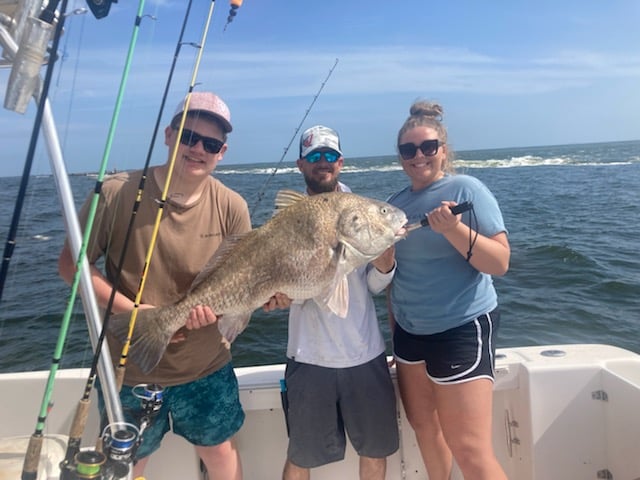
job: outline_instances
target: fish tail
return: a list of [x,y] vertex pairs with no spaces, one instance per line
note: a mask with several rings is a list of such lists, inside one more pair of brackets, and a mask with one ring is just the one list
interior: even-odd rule
[[[129,359],[138,366],[146,375],[159,363],[174,332],[162,328],[163,323],[162,318],[166,308],[140,309],[137,314],[136,323],[131,340],[130,350],[128,354]],[[128,335],[131,312],[110,316],[109,329],[120,342],[125,343]]]

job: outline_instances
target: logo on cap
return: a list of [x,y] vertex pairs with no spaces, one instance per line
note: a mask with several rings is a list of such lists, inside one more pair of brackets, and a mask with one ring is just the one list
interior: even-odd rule
[[308,136],[303,139],[303,147],[306,148],[310,147],[313,143],[313,133],[310,133]]

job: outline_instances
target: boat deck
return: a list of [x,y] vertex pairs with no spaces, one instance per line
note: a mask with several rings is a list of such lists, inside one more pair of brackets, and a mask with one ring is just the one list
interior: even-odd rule
[[[640,479],[640,457],[635,451],[640,442],[640,416],[636,413],[640,400],[640,356],[619,348],[601,345],[564,345],[499,349],[496,361],[497,372],[493,411],[494,419],[493,436],[496,453],[509,478],[524,480]],[[247,414],[246,422],[237,437],[242,458],[245,480],[279,479],[285,458],[287,441],[285,422],[280,401],[279,380],[283,377],[284,365],[236,368],[241,390],[241,401]],[[0,423],[3,437],[22,435],[27,437],[32,433],[48,372],[1,374]],[[191,446],[181,438],[170,433],[148,464],[147,479],[203,479],[197,458]],[[87,370],[60,370],[55,386],[54,404],[47,420],[46,434],[66,434],[86,380]],[[398,418],[401,435],[401,449],[388,459],[388,480],[425,480],[427,476],[412,432],[399,402]],[[356,478],[358,457],[350,447],[344,461],[314,469],[313,480]],[[98,435],[98,418],[94,402],[84,439],[84,445],[93,445]],[[457,468],[452,479],[462,480]]]

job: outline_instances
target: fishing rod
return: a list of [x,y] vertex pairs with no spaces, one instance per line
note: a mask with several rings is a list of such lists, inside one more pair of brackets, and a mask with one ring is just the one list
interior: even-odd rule
[[[0,300],[6,279],[9,265],[15,245],[15,241],[21,213],[23,206],[40,129],[42,125],[46,105],[58,48],[63,29],[68,0],[63,0],[60,10],[60,15],[54,32],[52,45],[43,83],[39,85],[39,72],[53,28],[53,22],[59,1],[50,2],[38,18],[29,16],[27,28],[23,33],[20,44],[13,59],[13,65],[4,106],[23,114],[32,95],[39,95],[37,109],[22,177],[0,271]],[[31,480],[37,478],[37,469],[43,442],[43,429],[51,394],[51,388],[49,384],[42,402],[45,407],[41,410],[34,433],[31,437],[25,456],[22,480]]]
[[[122,385],[124,378],[128,353],[131,343],[141,300],[158,234],[160,223],[164,210],[174,169],[180,142],[176,140],[171,153],[167,170],[167,175],[158,204],[158,212],[154,223],[150,241],[145,258],[139,285],[130,319],[127,337],[123,346],[116,373],[119,384]],[[177,129],[176,138],[180,138],[182,134],[189,109],[192,93],[195,87],[198,73],[215,5],[215,0],[211,0],[206,20],[203,29],[200,42],[197,46],[198,50],[187,95],[186,95],[179,125]]]
[[[46,420],[55,378],[66,339],[82,272],[82,266],[86,259],[86,251],[92,228],[102,183],[105,173],[126,84],[132,60],[140,23],[144,0],[140,0],[139,7],[115,106],[104,154],[98,175],[87,222],[78,254],[68,303],[64,314],[44,395],[39,418],[25,458],[22,479],[27,480],[35,478],[42,440],[42,434]],[[83,426],[88,415],[89,401],[80,400],[79,404],[71,426],[65,459],[61,465],[62,475],[68,477],[75,455],[79,452]],[[109,392],[110,403],[119,402],[116,392]],[[95,349],[99,353],[102,346],[99,342]],[[28,455],[32,451],[37,451],[37,455]],[[61,18],[64,18],[64,9],[61,12]],[[31,444],[32,439],[34,443],[33,450]]]
[[[469,239],[468,250],[466,254],[466,261],[469,262],[471,258],[473,248],[479,235],[477,220],[472,201],[466,201],[457,205],[450,207],[451,213],[455,215],[470,211],[469,226]],[[426,217],[419,222],[407,225],[405,228],[407,234],[412,231],[420,228],[429,226],[428,214]],[[475,227],[472,226],[475,222]]]
[[[58,194],[70,246],[74,252],[78,252],[81,239],[81,232],[76,212],[75,203],[64,161],[55,123],[48,98],[46,98],[43,114],[42,132],[45,139],[54,181]],[[96,345],[97,332],[99,328],[99,313],[94,291],[91,285],[91,272],[87,261],[82,263],[82,273],[83,279],[81,283],[83,305],[87,316],[87,324],[89,337],[93,346]],[[117,400],[117,393],[113,385],[114,374],[110,353],[104,345],[100,365],[100,373],[105,393],[114,392]],[[110,418],[116,420],[122,418],[121,406],[118,401],[112,404],[109,395],[104,394],[105,406]],[[18,45],[11,36],[3,36],[2,42],[6,52],[14,59],[19,49]],[[21,31],[26,16],[34,14],[37,7],[36,2],[31,2],[33,4],[19,22],[16,28],[16,32]],[[33,94],[37,103],[39,99],[40,92],[34,93],[27,90],[22,92],[23,95]],[[18,96],[12,97],[16,106],[25,99]],[[33,41],[32,36],[26,36],[16,33],[16,38],[28,38]],[[36,75],[41,62],[35,62],[37,69],[32,75]],[[31,82],[39,79],[31,78],[26,78]],[[27,105],[22,105],[25,110]],[[72,13],[76,14],[75,9]]]
[[287,154],[290,147],[293,142],[316,101],[320,95],[325,85],[331,76],[338,63],[339,59],[337,57],[334,63],[311,102],[304,114],[301,120],[293,134],[280,159],[268,178],[265,181],[262,187],[258,193],[256,203],[250,211],[250,216],[252,217],[255,210],[261,201],[265,190],[269,182],[275,175],[278,169],[283,162]]
[[[452,214],[457,215],[463,213],[472,209],[473,207],[472,202],[466,201],[450,208]],[[426,217],[419,222],[407,225],[405,228],[408,233],[419,228],[429,226],[428,216],[424,216]]]
[[[189,0],[174,54],[167,81],[165,87],[155,125],[153,131],[146,159],[144,164],[135,202],[130,217],[124,240],[122,251],[117,265],[110,296],[106,307],[98,342],[101,347],[105,339],[111,311],[119,285],[126,252],[127,252],[134,223],[141,201],[145,186],[147,175],[153,152],[153,148],[155,143],[166,101],[179,55],[183,40],[192,5],[192,0]],[[81,402],[88,402],[93,385],[95,381],[97,364],[100,356],[100,350],[96,349]],[[121,386],[122,382],[117,382],[118,390]],[[81,429],[84,430],[84,424]]]
[[[16,243],[16,238],[33,162],[46,101],[51,82],[56,57],[55,53],[58,47],[63,28],[65,18],[64,13],[68,0],[63,0],[60,17],[54,31],[53,22],[59,0],[50,2],[38,17],[28,17],[21,38],[20,45],[13,59],[13,66],[7,88],[5,99],[5,108],[11,109],[19,113],[24,113],[31,97],[35,94],[36,90],[40,90],[40,95],[20,184],[0,268],[0,301],[1,301],[10,263]],[[43,83],[39,81],[39,72],[53,30],[52,53],[49,57]]]
[[[4,285],[9,262],[15,245],[16,234],[38,138],[42,122],[60,39],[63,29],[68,0],[63,0],[60,9],[58,21],[56,26],[51,49],[52,55],[50,55],[38,103],[37,110],[18,196],[0,273],[0,300]],[[54,380],[64,343],[64,338],[60,342],[60,337],[66,337],[66,330],[64,334],[61,329],[43,399],[35,430],[30,439],[25,456],[21,478],[25,480],[33,480],[37,478],[39,460],[44,438],[43,431],[51,399]],[[59,1],[52,1],[42,13],[38,22],[31,22],[31,32],[48,30],[43,23],[52,24]],[[14,105],[19,112],[27,106],[21,103],[26,96],[27,100],[32,93],[24,92],[13,99]],[[19,61],[21,54],[29,43],[23,39],[13,62]],[[46,45],[49,39],[45,37],[40,43]],[[38,54],[38,59],[44,58]]]

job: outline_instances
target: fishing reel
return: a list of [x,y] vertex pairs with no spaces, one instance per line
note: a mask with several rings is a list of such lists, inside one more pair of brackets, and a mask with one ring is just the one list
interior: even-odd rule
[[133,465],[134,455],[140,442],[140,431],[135,425],[124,423],[115,423],[107,426],[104,430],[101,438],[102,444],[102,451],[94,450],[83,450],[78,452],[73,456],[72,461],[63,461],[60,466],[62,480],[117,480],[130,478],[131,466]]
[[106,460],[102,479],[107,480],[127,478],[134,460],[134,456],[141,440],[141,430],[132,424],[118,422],[108,425],[104,430],[102,436],[103,449]]
[[106,462],[106,457],[104,453],[96,451],[81,451],[76,454],[74,458],[74,465],[69,464],[65,465],[69,474],[64,476],[65,478],[74,479],[102,479],[103,467]]
[[134,386],[131,393],[141,400],[141,407],[142,413],[140,419],[140,434],[150,425],[153,419],[159,412],[163,404],[164,388],[157,384],[141,384]]
[[139,427],[129,423],[117,422],[106,426],[101,435],[102,451],[85,450],[79,451],[79,443],[75,449],[76,454],[71,453],[60,465],[62,480],[114,480],[130,478],[130,471],[134,461],[135,453],[141,442],[142,433],[151,423],[162,407],[164,390],[159,384],[140,384],[133,387],[132,392],[141,402],[141,411],[139,421]]

